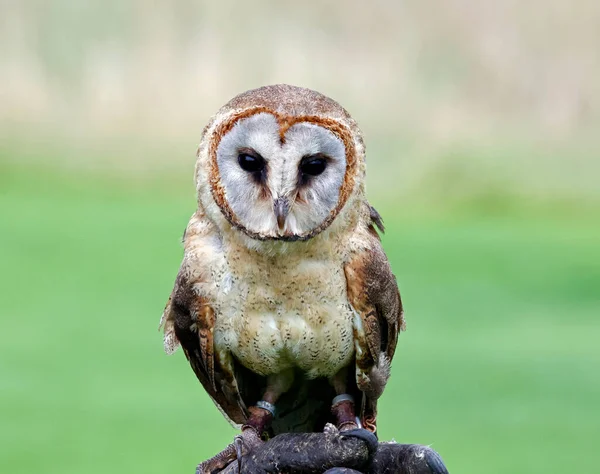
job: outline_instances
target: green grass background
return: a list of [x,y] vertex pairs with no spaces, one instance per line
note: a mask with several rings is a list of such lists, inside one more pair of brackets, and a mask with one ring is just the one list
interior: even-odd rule
[[[159,178],[136,181],[8,165],[0,168],[0,222],[2,342],[0,346],[0,472],[7,473],[171,473],[192,472],[195,464],[223,447],[235,434],[205,394],[181,354],[164,356],[158,322],[183,254],[178,240],[194,208],[193,185]],[[457,207],[440,212],[402,211],[410,203],[374,199],[389,228],[383,240],[404,297],[408,327],[400,339],[391,381],[381,402],[380,438],[430,445],[441,453],[451,472],[465,474],[594,472],[598,462],[594,456],[600,425],[600,291],[600,226],[595,212],[572,208],[500,209]]]
[[367,145],[369,198],[386,220],[385,247],[402,290],[408,326],[399,343],[392,379],[381,403],[379,426],[382,439],[428,444],[440,452],[453,474],[556,474],[599,471],[594,449],[600,442],[600,127],[600,2],[593,0],[466,1],[402,0],[323,2],[234,2],[91,0],[26,0],[0,3],[0,440],[0,473],[191,473],[195,464],[221,449],[235,434],[203,391],[181,353],[166,357],[157,325],[182,257],[181,236],[195,205],[192,177],[194,148],[209,117],[235,94],[264,84],[287,83],[310,87],[338,100],[360,124]]

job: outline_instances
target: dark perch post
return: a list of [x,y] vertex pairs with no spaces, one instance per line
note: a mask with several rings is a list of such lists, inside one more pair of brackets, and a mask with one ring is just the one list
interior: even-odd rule
[[[430,447],[419,445],[378,442],[374,436],[364,430],[353,430],[345,433],[289,433],[278,435],[241,459],[242,474],[270,474],[275,473],[298,474],[449,474],[440,456]],[[219,474],[240,474],[236,460],[223,470]]]

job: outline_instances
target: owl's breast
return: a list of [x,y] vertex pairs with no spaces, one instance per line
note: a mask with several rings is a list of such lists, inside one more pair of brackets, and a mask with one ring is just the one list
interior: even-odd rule
[[228,276],[231,280],[229,292],[221,292],[215,328],[215,342],[218,350],[226,349],[234,354],[239,361],[254,372],[264,375],[274,374],[291,367],[303,370],[309,378],[332,376],[351,361],[354,352],[353,325],[354,312],[347,301],[346,282],[342,266],[329,261],[304,259],[296,261],[292,260],[283,265],[267,267],[258,265],[245,267],[245,272],[234,273]]

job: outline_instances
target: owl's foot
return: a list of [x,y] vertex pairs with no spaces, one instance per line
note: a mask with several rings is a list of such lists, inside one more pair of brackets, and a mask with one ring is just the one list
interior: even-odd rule
[[243,425],[241,434],[236,436],[233,443],[229,445],[221,452],[197,466],[196,474],[212,474],[220,471],[237,459],[239,464],[238,467],[238,472],[242,472],[241,465],[241,460],[243,455],[247,454],[257,447],[263,444],[261,436],[271,422],[274,414],[274,406],[261,400],[260,406],[249,407],[250,416],[246,425]]
[[[243,455],[247,454],[263,443],[256,430],[251,427],[246,427],[241,434],[236,436],[233,443],[229,445],[222,451],[216,455],[198,465],[196,469],[196,474],[213,474],[219,472],[237,459],[239,464]],[[238,466],[238,472],[242,472],[241,466]]]
[[333,399],[331,411],[335,418],[337,427],[339,431],[355,430],[360,427],[357,421],[354,405],[354,401],[352,396],[348,394],[342,394],[337,396]]
[[222,451],[211,458],[199,464],[196,469],[196,474],[210,474],[217,473],[223,469],[233,461],[236,459],[236,449],[234,444],[230,444]]

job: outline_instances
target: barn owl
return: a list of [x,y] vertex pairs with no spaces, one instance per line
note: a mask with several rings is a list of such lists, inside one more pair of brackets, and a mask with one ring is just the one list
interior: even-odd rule
[[382,219],[365,198],[365,150],[361,132],[353,119],[337,102],[315,91],[287,85],[272,85],[242,93],[223,106],[205,127],[198,150],[195,172],[198,206],[184,233],[184,258],[161,320],[166,353],[172,353],[180,344],[199,381],[227,420],[242,429],[238,441],[199,467],[201,472],[214,472],[236,458],[242,449],[251,450],[266,436],[286,432],[321,430],[330,421],[341,430],[361,428],[376,432],[377,402],[388,380],[399,331],[405,326],[400,295],[376,229],[383,231]]

